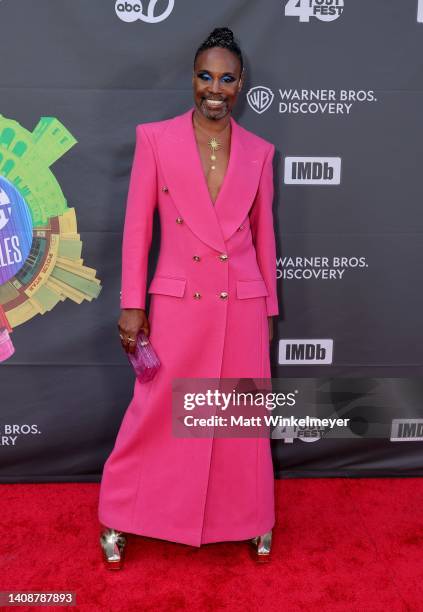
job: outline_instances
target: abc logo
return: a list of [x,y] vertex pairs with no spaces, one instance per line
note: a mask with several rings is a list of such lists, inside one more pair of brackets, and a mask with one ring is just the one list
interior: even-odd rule
[[[164,11],[156,14],[155,8],[159,0],[124,0],[126,1],[117,0],[115,4],[115,10],[118,17],[125,22],[133,22],[137,20],[141,20],[148,23],[157,23],[166,19],[171,13],[174,7],[175,0],[161,0],[160,5],[167,5]],[[143,8],[143,3],[145,7],[145,12]]]

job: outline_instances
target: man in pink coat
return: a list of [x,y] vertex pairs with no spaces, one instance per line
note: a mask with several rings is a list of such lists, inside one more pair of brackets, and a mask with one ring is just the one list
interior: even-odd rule
[[[276,252],[272,210],[274,145],[241,127],[230,114],[244,80],[243,57],[230,29],[218,27],[198,49],[194,64],[193,82],[195,107],[169,120],[137,125],[135,150],[126,209],[122,253],[121,316],[118,324],[123,348],[133,353],[137,335],[141,329],[146,333],[162,364],[154,379],[143,385],[136,380],[133,397],[125,414],[113,450],[105,463],[100,490],[99,519],[106,528],[100,537],[107,567],[120,568],[126,532],[197,546],[210,542],[251,539],[260,558],[269,558],[272,527],[275,521],[273,469],[269,437],[177,437],[172,434],[172,381],[177,378],[270,378],[269,340],[272,334],[272,317],[279,313],[276,286]],[[152,238],[153,216],[157,206],[160,218],[161,236],[159,257],[153,279],[147,288],[147,263]],[[151,297],[149,316],[145,311],[147,290]]]

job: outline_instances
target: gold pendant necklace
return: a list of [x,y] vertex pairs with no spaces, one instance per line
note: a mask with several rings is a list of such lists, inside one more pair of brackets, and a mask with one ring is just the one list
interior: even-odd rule
[[215,170],[216,168],[215,162],[217,158],[216,159],[216,154],[217,150],[221,147],[221,143],[214,137],[212,137],[208,142],[208,144],[211,150],[211,153],[210,158],[212,163],[211,166],[211,170]]
[[[211,167],[210,165],[211,170],[216,170],[216,163],[217,159],[216,152],[223,146],[221,142],[214,136],[208,140],[208,145],[211,151],[210,157],[211,163]],[[205,129],[201,125],[197,123],[194,118],[194,124],[204,132],[207,133]],[[226,130],[226,126],[222,131],[222,134]],[[230,127],[229,123],[227,127],[231,128]]]

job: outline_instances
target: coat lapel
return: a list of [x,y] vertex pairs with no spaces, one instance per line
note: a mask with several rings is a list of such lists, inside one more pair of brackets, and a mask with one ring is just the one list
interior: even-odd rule
[[232,130],[231,139],[231,154],[226,174],[217,199],[215,203],[215,209],[224,239],[228,240],[232,235],[245,220],[254,201],[260,181],[262,165],[258,151],[254,147],[254,141],[244,129],[231,117]]
[[158,152],[163,174],[170,194],[184,221],[201,240],[220,252],[226,252],[225,242],[237,229],[245,219],[254,199],[260,178],[261,166],[259,159],[248,151],[248,134],[231,118],[231,150],[227,171],[217,199],[214,205],[210,197],[195,137],[192,121],[193,107],[185,113],[176,117],[170,122],[157,140]]

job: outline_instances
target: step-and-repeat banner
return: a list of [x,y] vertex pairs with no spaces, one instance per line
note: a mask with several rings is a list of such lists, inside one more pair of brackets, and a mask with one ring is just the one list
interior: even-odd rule
[[[230,26],[239,40],[246,59],[247,82],[234,115],[240,124],[276,144],[274,217],[278,248],[276,270],[281,308],[271,349],[273,377],[333,417],[349,418],[349,436],[331,437],[326,428],[302,422],[275,428],[272,442],[276,477],[423,475],[423,213],[422,200],[423,140],[421,136],[423,99],[423,0],[267,0],[263,2],[176,0],[0,0],[1,53],[0,142],[0,482],[97,481],[133,392],[134,374],[120,345],[118,330],[122,230],[137,124],[165,119],[184,112],[193,104],[191,82],[193,57],[198,46],[214,27]],[[151,280],[159,249],[160,225],[156,215],[149,276]]]

